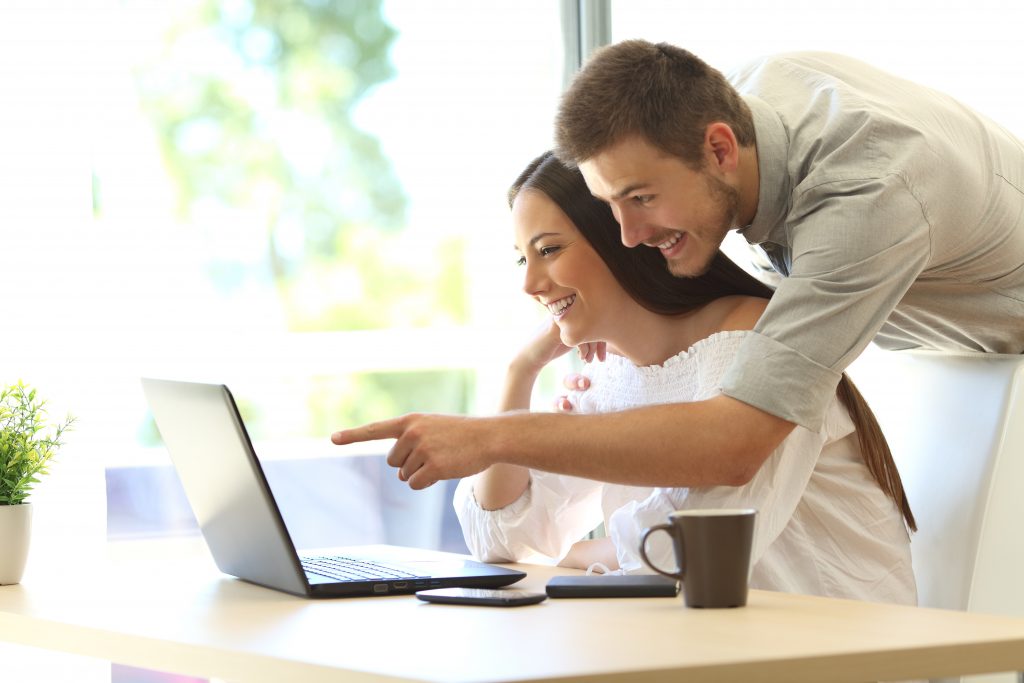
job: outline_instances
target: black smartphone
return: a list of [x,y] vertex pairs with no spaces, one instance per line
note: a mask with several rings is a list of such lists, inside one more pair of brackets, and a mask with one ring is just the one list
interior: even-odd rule
[[675,597],[680,590],[677,580],[659,575],[590,575],[588,576],[557,576],[550,579],[546,586],[546,592],[549,597],[556,598],[647,597]]
[[442,588],[415,592],[416,597],[424,601],[437,603],[509,607],[536,604],[543,601],[547,598],[547,594],[514,589],[449,588]]

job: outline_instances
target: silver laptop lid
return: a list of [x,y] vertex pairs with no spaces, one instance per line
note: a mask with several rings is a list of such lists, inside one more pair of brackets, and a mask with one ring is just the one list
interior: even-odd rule
[[143,390],[197,520],[218,568],[225,573],[256,583],[293,593],[308,594],[308,585],[293,544],[227,386],[142,378]]

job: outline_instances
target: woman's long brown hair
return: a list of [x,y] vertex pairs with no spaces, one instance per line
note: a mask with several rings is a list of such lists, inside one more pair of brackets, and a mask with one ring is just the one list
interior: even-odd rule
[[[774,290],[747,273],[719,251],[707,273],[695,278],[679,278],[671,274],[657,249],[644,246],[626,248],[621,244],[619,226],[607,205],[592,197],[579,170],[566,167],[548,151],[533,161],[512,185],[507,195],[510,208],[519,192],[528,189],[542,192],[558,205],[605,262],[617,280],[638,304],[655,313],[666,315],[677,315],[727,295],[744,295],[770,299]],[[836,393],[853,421],[864,462],[881,489],[900,509],[909,529],[916,532],[916,523],[889,447],[875,416],[848,376],[843,373]]]

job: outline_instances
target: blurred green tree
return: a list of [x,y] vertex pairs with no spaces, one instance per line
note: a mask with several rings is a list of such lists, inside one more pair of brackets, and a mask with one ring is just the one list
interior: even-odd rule
[[158,54],[136,71],[143,107],[157,132],[167,168],[176,186],[179,218],[202,229],[213,255],[207,264],[211,278],[222,291],[251,285],[253,279],[273,282],[282,300],[291,330],[349,330],[465,321],[463,250],[460,241],[440,245],[431,267],[412,269],[392,258],[406,222],[407,198],[376,138],[354,125],[353,110],[371,89],[395,76],[388,52],[397,34],[382,15],[380,0],[200,0],[182,6]]

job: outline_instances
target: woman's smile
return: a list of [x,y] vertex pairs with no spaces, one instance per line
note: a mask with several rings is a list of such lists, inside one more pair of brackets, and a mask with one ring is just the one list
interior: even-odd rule
[[546,304],[546,306],[556,320],[562,318],[575,301],[577,295],[574,294],[567,296]]

